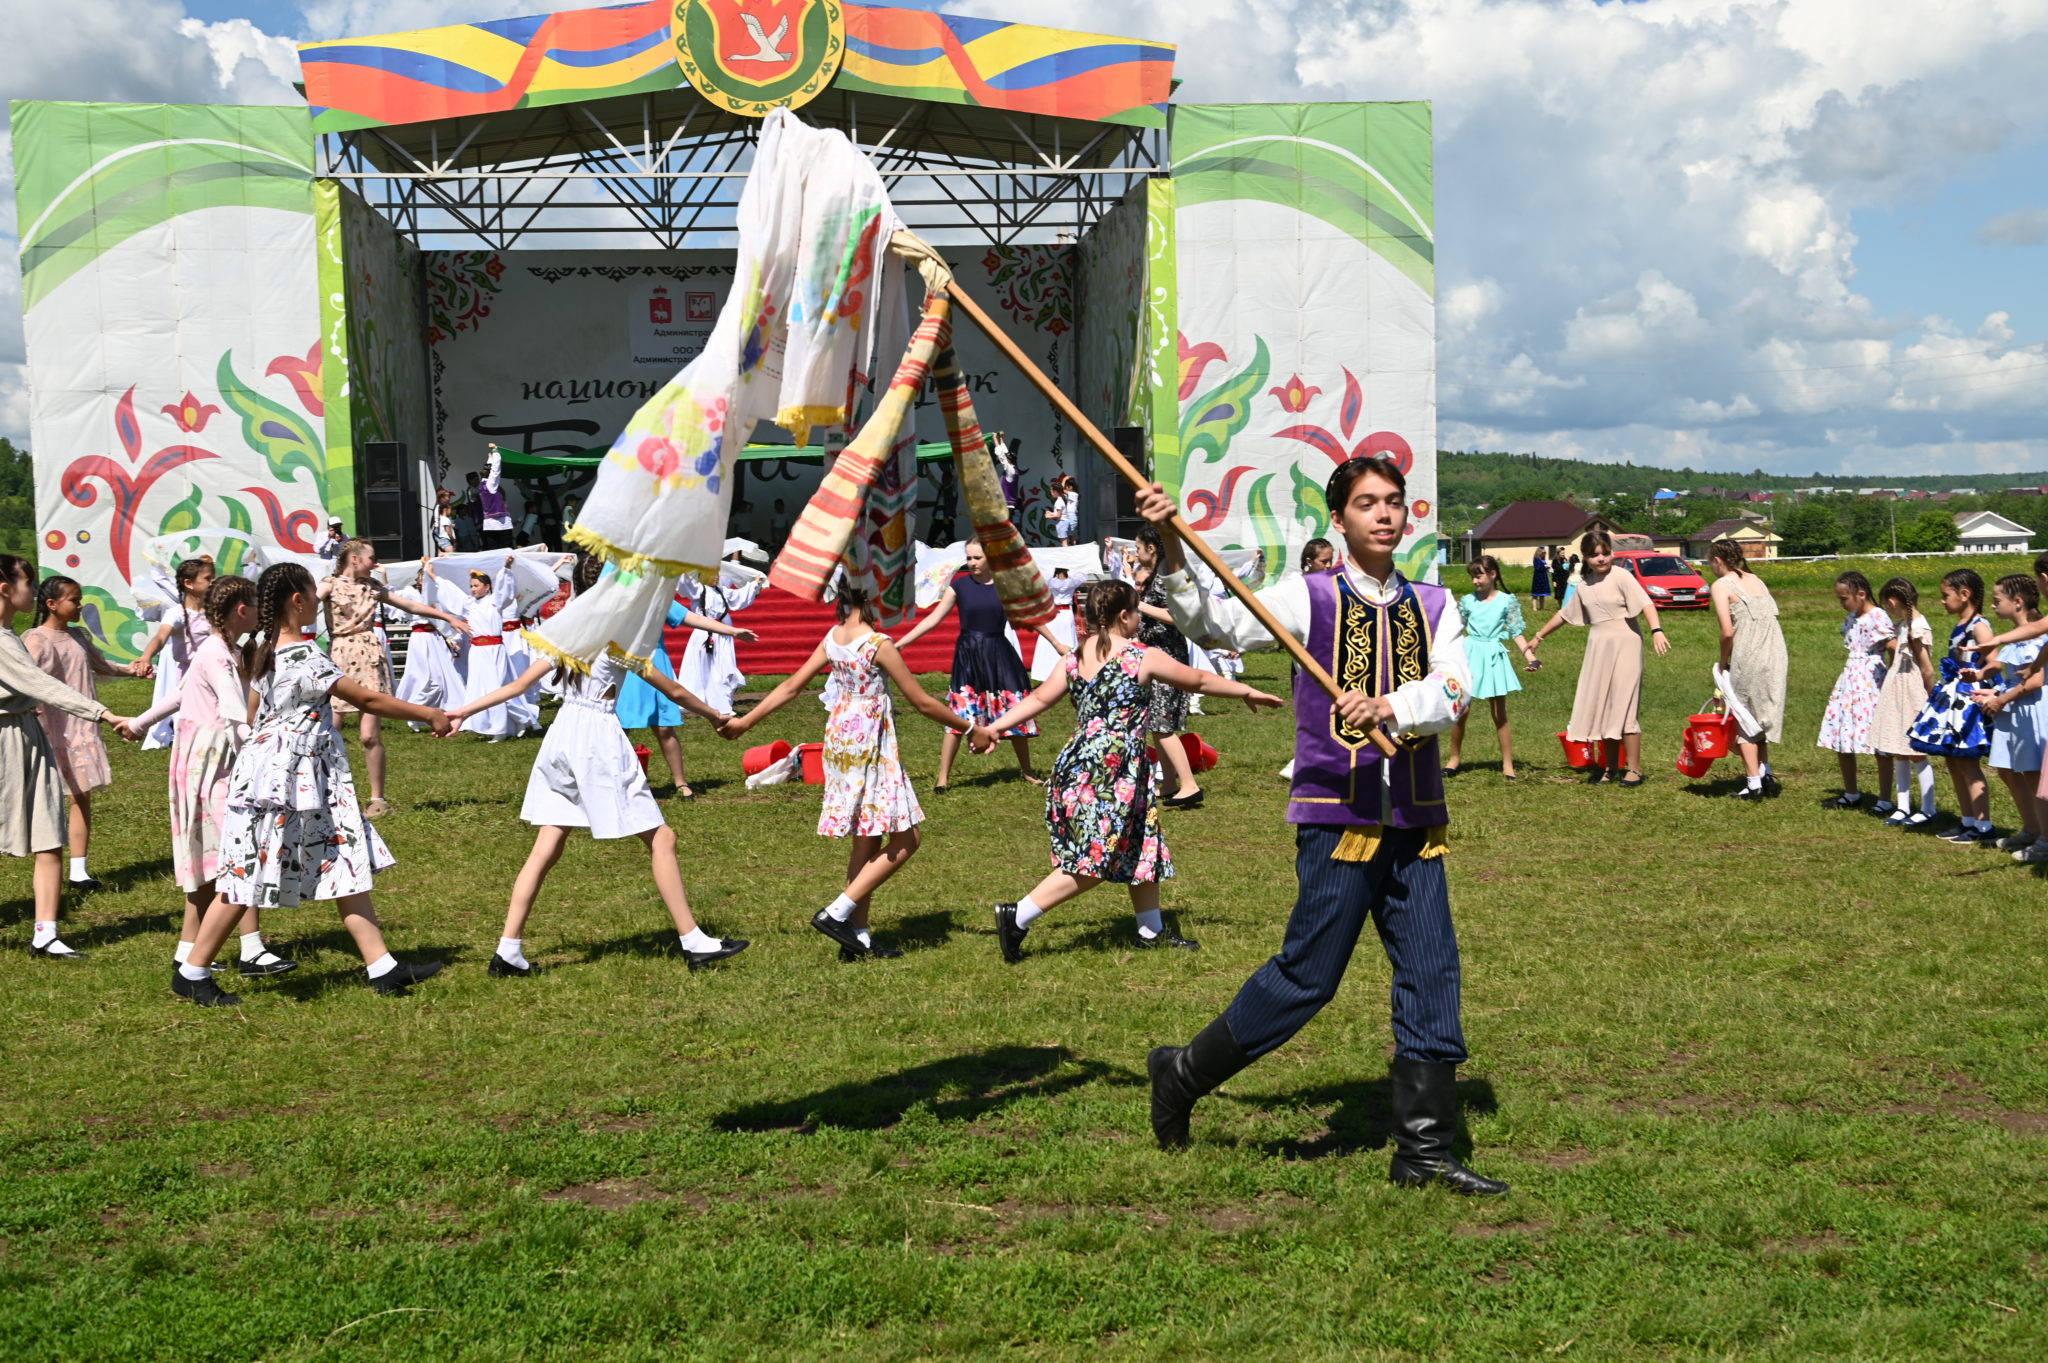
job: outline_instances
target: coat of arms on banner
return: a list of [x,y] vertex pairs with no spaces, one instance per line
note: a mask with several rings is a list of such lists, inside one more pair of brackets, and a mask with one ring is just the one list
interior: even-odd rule
[[818,95],[838,72],[846,49],[841,0],[678,0],[673,11],[672,34],[680,66],[690,84],[714,104],[741,115],[762,117],[775,107],[799,108]]

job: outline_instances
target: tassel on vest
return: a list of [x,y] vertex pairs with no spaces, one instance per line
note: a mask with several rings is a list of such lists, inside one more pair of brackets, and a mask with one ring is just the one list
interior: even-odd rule
[[[1382,828],[1376,825],[1348,827],[1330,856],[1332,860],[1348,862],[1369,862],[1375,859],[1382,843]],[[1418,859],[1434,859],[1446,855],[1449,849],[1447,825],[1438,825],[1425,830],[1425,844],[1418,854]]]

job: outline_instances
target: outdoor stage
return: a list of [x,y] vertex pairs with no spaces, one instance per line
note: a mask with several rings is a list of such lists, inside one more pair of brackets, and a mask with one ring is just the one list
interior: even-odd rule
[[[141,543],[174,532],[238,566],[236,530],[304,552],[329,514],[394,556],[414,552],[434,483],[458,490],[492,441],[546,460],[605,449],[633,411],[699,349],[733,280],[734,211],[763,114],[777,105],[845,133],[875,161],[906,224],[942,248],[964,284],[1097,424],[1143,456],[1213,544],[1263,550],[1279,566],[1328,525],[1320,491],[1332,463],[1365,451],[1407,462],[1415,521],[1403,567],[1426,574],[1436,544],[1432,183],[1429,106],[1415,103],[1204,105],[1174,101],[1174,48],[1157,42],[818,0],[683,0],[337,40],[304,47],[305,108],[17,103],[14,125],[41,566],[79,578],[112,657],[140,649]],[[1047,542],[1047,484],[1065,470],[1081,480],[1084,538],[1117,528],[1129,504],[1074,433],[977,332],[957,337],[984,429],[1006,431],[1020,454],[1026,539]],[[732,529],[770,546],[819,479],[822,461],[758,451],[737,477]],[[591,474],[585,465],[520,469],[538,532],[554,532]],[[920,479],[918,538],[943,545],[966,530],[947,459]],[[921,439],[941,439],[935,404],[919,411]]]

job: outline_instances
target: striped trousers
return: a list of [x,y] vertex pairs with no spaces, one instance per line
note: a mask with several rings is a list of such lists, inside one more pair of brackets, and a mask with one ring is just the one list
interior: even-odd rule
[[1298,894],[1281,948],[1244,985],[1225,1014],[1233,1037],[1246,1054],[1255,1059],[1287,1042],[1336,994],[1368,916],[1372,920],[1392,968],[1392,1024],[1398,1058],[1455,1064],[1467,1058],[1460,1020],[1460,965],[1442,858],[1420,859],[1427,835],[1421,830],[1386,829],[1378,854],[1369,862],[1334,861],[1330,857],[1345,829],[1329,825],[1297,826]]

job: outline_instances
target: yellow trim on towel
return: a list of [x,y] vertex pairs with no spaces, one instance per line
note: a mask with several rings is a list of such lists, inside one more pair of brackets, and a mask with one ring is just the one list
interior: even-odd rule
[[[1383,830],[1378,824],[1348,827],[1331,854],[1330,860],[1349,862],[1369,862],[1375,859],[1383,841]],[[1417,854],[1419,859],[1435,859],[1445,856],[1449,850],[1447,825],[1439,825],[1425,829],[1425,844]]]
[[537,632],[527,632],[524,637],[525,643],[535,651],[544,654],[560,666],[564,666],[588,676],[592,668],[586,660],[567,653]]
[[622,572],[643,574],[651,570],[658,575],[678,578],[690,576],[706,581],[717,581],[718,566],[698,564],[680,560],[661,559],[617,546],[591,530],[578,526],[567,530],[564,537],[569,544],[585,549]]
[[773,419],[775,424],[791,432],[796,445],[808,446],[812,426],[843,425],[848,414],[843,406],[799,406],[782,409]]

